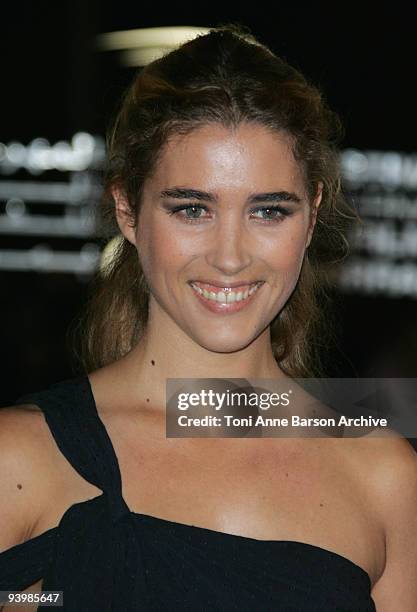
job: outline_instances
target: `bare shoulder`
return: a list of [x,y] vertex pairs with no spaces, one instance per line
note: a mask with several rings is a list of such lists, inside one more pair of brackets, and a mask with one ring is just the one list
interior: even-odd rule
[[417,485],[417,454],[412,445],[403,437],[393,430],[374,431],[367,435],[357,438],[346,438],[342,442],[345,458],[350,461],[356,474],[362,478],[372,496],[376,499],[378,506],[384,514],[389,513],[392,508],[393,494],[402,493],[401,497],[405,503],[405,489]]
[[379,436],[375,434],[358,440],[358,451],[356,459],[361,462],[362,473],[367,482],[370,501],[379,511],[385,534],[385,566],[382,575],[373,587],[372,595],[379,612],[398,610],[405,612],[414,612],[417,607],[417,454],[412,445],[404,438],[398,435]]
[[27,539],[34,525],[38,519],[51,488],[54,474],[51,462],[52,443],[50,434],[42,413],[37,406],[29,405],[16,406],[0,408],[0,493],[2,501],[0,508],[0,551]]
[[[383,495],[394,491],[393,487],[406,484],[407,479],[411,485],[417,475],[417,453],[407,439],[403,437],[393,430],[386,430],[382,431],[375,431],[359,439],[358,444],[360,451],[358,455],[358,459],[364,461],[375,488],[374,492],[379,492]],[[389,498],[385,501],[389,502]]]

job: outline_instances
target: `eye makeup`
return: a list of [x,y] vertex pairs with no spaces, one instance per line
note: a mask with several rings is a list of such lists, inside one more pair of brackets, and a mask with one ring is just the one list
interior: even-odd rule
[[[198,211],[204,211],[208,212],[208,208],[203,205],[195,203],[189,203],[187,204],[170,206],[169,204],[164,205],[167,209],[167,213],[171,216],[175,215],[183,221],[187,223],[199,223],[204,222],[205,217],[197,216],[199,217],[190,217],[186,215],[181,215],[179,214],[182,210],[187,212],[191,210]],[[278,205],[273,205],[269,206],[257,207],[250,210],[251,214],[261,213],[265,212],[272,213],[273,217],[253,217],[261,222],[269,224],[280,222],[293,213],[293,211]]]

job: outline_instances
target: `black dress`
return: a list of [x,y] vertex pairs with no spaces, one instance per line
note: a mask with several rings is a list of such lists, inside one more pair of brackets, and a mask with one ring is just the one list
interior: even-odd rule
[[[375,612],[376,608],[370,594],[371,582],[367,572],[352,561],[336,553],[317,546],[295,541],[266,541],[234,535],[131,512],[122,497],[119,466],[111,441],[97,411],[88,377],[83,376],[52,385],[49,389],[19,398],[15,404],[32,403],[40,407],[59,449],[82,477],[102,490],[101,495],[68,508],[57,527],[0,553],[0,590],[21,590],[43,578],[43,590],[63,590],[64,610],[73,612],[150,610],[155,611],[235,611],[332,612]],[[51,609],[40,605],[39,610]]]

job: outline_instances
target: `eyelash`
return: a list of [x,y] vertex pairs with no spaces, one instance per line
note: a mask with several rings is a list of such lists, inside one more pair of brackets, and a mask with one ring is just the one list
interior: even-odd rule
[[[266,210],[271,211],[275,211],[281,214],[275,218],[265,219],[260,219],[260,221],[263,221],[268,224],[271,223],[278,223],[284,220],[284,218],[293,214],[289,210],[280,206],[275,205],[273,206],[267,206],[255,208],[250,211],[252,213]],[[189,204],[187,205],[183,205],[172,208],[168,214],[171,216],[183,210],[194,209],[198,209],[208,211],[207,207],[197,204]],[[201,218],[197,217],[195,218],[191,218],[181,215],[184,222],[194,224],[199,223]]]

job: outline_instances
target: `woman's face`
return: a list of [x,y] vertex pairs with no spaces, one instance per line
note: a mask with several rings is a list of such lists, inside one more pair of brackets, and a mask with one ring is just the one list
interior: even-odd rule
[[188,135],[173,137],[166,146],[154,173],[145,183],[141,210],[136,228],[129,227],[123,215],[123,201],[116,197],[119,223],[123,233],[137,248],[140,261],[151,291],[149,323],[166,330],[166,321],[180,327],[190,339],[209,350],[217,352],[231,352],[243,349],[262,334],[287,301],[296,285],[315,222],[315,212],[320,200],[320,194],[310,209],[300,169],[292,154],[289,137],[284,134],[278,135],[256,124],[241,124],[234,132],[216,123],[197,129]]

